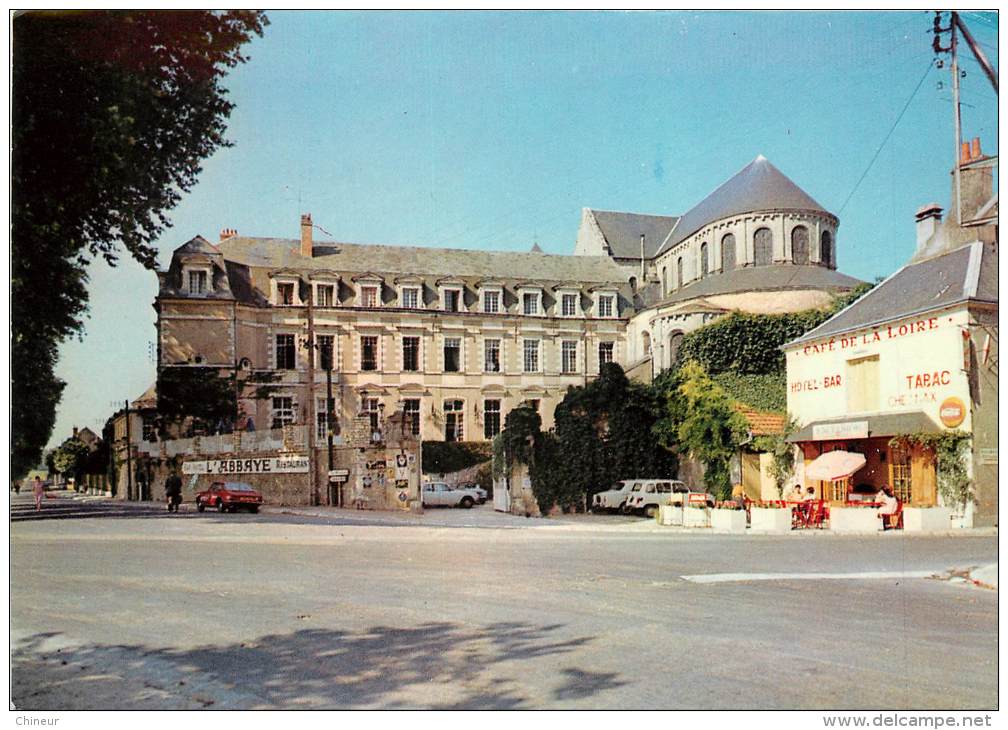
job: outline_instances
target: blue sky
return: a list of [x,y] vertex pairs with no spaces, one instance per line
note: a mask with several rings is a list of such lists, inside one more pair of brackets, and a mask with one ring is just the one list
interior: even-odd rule
[[[236,144],[207,160],[199,183],[169,215],[174,224],[159,242],[163,268],[174,249],[198,233],[215,242],[221,228],[236,228],[242,235],[297,237],[299,212],[307,212],[339,241],[527,251],[535,241],[548,253],[572,253],[582,207],[672,215],[683,213],[761,153],[839,218],[838,265],[843,272],[865,279],[889,274],[909,257],[914,248],[914,211],[933,199],[948,208],[953,139],[949,68],[931,68],[931,15],[923,12],[884,13],[276,12],[265,34],[247,47],[251,59],[225,80],[235,104],[227,136]],[[154,341],[156,275],[127,260],[113,270],[101,263],[91,266],[91,308],[85,337],[63,345],[58,374],[68,382],[50,445],[61,443],[75,425],[97,429],[124,399],[138,397],[156,377],[147,344]],[[964,138],[981,137],[985,154],[997,154],[997,98],[976,61],[967,57],[962,87]],[[997,57],[997,15],[966,13],[965,20],[994,63]],[[842,211],[843,204],[925,72],[926,78],[870,171]]]

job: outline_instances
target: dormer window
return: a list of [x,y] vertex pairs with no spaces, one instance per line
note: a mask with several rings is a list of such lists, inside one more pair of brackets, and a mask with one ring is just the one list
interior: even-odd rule
[[281,305],[294,305],[294,284],[290,282],[277,283],[277,303]]
[[188,293],[198,295],[206,293],[207,289],[207,272],[204,270],[190,270],[188,273]]
[[324,307],[331,307],[335,306],[335,284],[326,284],[316,283],[314,286],[314,302],[315,306]]
[[447,312],[458,312],[461,310],[462,290],[457,288],[445,288],[442,293],[443,309]]
[[483,292],[483,309],[484,313],[500,313],[501,294],[501,290],[487,290]]
[[402,308],[409,309],[416,309],[420,308],[419,304],[420,300],[420,289],[416,286],[404,286],[401,290],[400,305]]
[[596,314],[598,318],[612,318],[617,316],[616,297],[615,293],[598,293],[596,296]]
[[559,316],[567,318],[580,316],[581,312],[579,291],[560,288],[557,294]]
[[379,300],[379,287],[376,285],[363,285],[361,288],[361,306],[366,307],[377,307]]
[[541,294],[537,292],[522,292],[523,314],[533,316],[540,314],[540,302]]

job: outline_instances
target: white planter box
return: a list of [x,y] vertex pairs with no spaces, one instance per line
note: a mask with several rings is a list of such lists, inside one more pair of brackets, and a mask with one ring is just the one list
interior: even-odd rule
[[877,509],[865,507],[844,508],[840,507],[831,507],[829,520],[831,531],[839,533],[863,533],[880,531],[882,527],[882,522],[878,515]]
[[656,516],[659,524],[666,526],[682,526],[682,509],[677,506],[663,505],[659,507],[659,511]]
[[786,508],[763,508],[753,507],[751,510],[751,521],[750,526],[753,531],[789,532],[791,530],[792,520],[791,510]]
[[683,519],[685,527],[701,527],[706,528],[710,526],[710,516],[707,508],[693,507],[685,507]]
[[711,511],[711,526],[714,530],[730,532],[745,532],[747,527],[746,522],[746,514],[744,510],[715,509]]
[[903,516],[904,530],[909,532],[944,531],[951,529],[951,509],[946,507],[912,508],[903,508]]

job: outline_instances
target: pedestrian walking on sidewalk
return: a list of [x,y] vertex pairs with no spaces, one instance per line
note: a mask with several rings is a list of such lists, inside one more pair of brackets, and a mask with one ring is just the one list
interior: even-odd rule
[[40,511],[43,497],[44,495],[44,486],[39,476],[36,475],[33,483],[33,492],[36,511]]

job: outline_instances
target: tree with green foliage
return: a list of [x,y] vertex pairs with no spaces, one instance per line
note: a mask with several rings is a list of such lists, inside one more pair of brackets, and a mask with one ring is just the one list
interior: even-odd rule
[[173,428],[180,429],[187,424],[194,428],[212,433],[220,422],[232,427],[237,417],[240,396],[252,395],[257,399],[270,398],[276,391],[280,375],[272,371],[259,371],[241,375],[239,369],[224,370],[213,366],[169,366],[161,369],[157,379],[158,413],[161,420],[160,429],[162,437],[168,436]]
[[789,415],[782,432],[777,434],[756,436],[752,442],[751,447],[756,451],[770,454],[772,458],[768,468],[769,474],[774,481],[778,491],[783,495],[783,485],[794,475],[795,459],[795,445],[788,441],[789,437],[798,430],[798,425],[794,418]]
[[221,83],[228,70],[247,60],[240,49],[269,23],[260,11],[29,11],[16,14],[12,21],[11,251],[12,475],[15,479],[36,464],[51,433],[64,383],[55,376],[59,343],[72,336],[81,336],[88,300],[86,267],[99,257],[114,267],[122,247],[145,267],[154,268],[157,251],[153,244],[170,224],[167,214],[196,183],[203,159],[230,143],[224,137],[226,121],[233,108]]
[[89,449],[84,443],[75,437],[71,437],[61,444],[54,453],[53,462],[56,471],[66,477],[72,477],[79,483],[89,455]]
[[715,383],[697,362],[688,362],[679,370],[677,388],[667,396],[667,416],[657,430],[668,446],[673,433],[680,450],[704,464],[706,489],[725,500],[731,496],[729,461],[748,436],[748,424],[726,392]]

